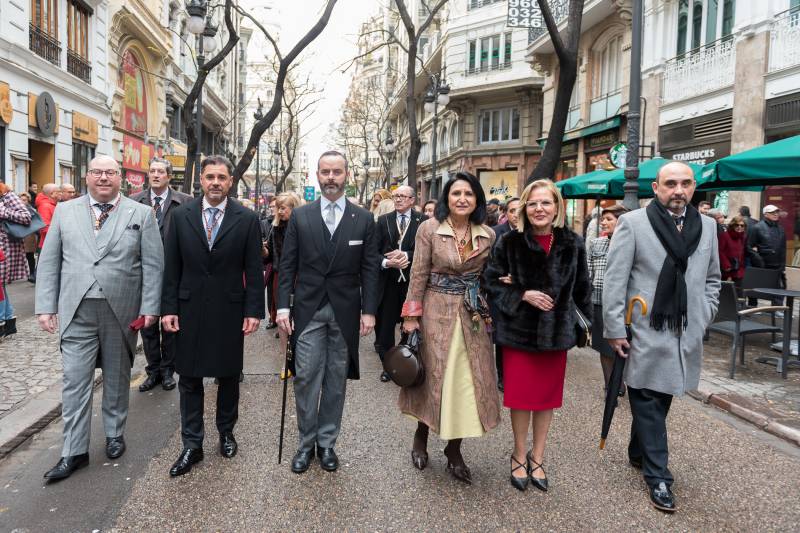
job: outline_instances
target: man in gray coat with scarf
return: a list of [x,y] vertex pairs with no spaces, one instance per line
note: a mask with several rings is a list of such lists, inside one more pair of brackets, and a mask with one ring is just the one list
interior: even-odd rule
[[[655,198],[648,207],[620,216],[609,250],[603,292],[604,335],[617,353],[628,358],[625,375],[633,419],[628,453],[631,465],[642,469],[653,507],[671,513],[677,509],[671,489],[673,478],[669,470],[666,419],[673,397],[697,388],[700,376],[704,331],[716,314],[720,287],[720,272],[716,226],[713,219],[701,216],[690,203],[696,184],[691,168],[680,162],[671,162],[662,167],[653,186]],[[648,304],[647,316],[634,313],[632,342],[627,343],[624,319],[627,303],[634,296],[642,296]]]

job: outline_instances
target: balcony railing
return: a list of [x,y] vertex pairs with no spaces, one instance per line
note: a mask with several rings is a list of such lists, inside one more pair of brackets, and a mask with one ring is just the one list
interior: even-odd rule
[[36,26],[29,24],[29,49],[53,64],[60,66],[60,56],[61,48],[58,40],[44,32]]
[[91,64],[85,59],[71,50],[67,50],[67,68],[68,72],[81,79],[87,83],[91,84]]
[[590,103],[590,123],[598,122],[614,116],[618,114],[621,106],[622,98],[621,91],[619,90],[593,99]]
[[581,120],[581,104],[570,107],[567,121],[566,126],[566,130],[571,130],[576,128],[579,124]]
[[468,10],[478,9],[485,6],[498,3],[503,0],[468,0],[468,5],[467,3]]
[[776,17],[772,24],[770,36],[770,40],[769,71],[772,72],[794,66],[800,65],[800,7],[795,7],[783,13]]
[[492,71],[510,69],[512,64],[511,61],[507,61],[496,64],[486,64],[466,69],[466,75],[470,75],[484,73]]
[[704,94],[729,86],[734,83],[735,66],[735,46],[733,40],[730,36],[713,42],[670,60],[666,63],[663,80],[662,101],[666,104]]

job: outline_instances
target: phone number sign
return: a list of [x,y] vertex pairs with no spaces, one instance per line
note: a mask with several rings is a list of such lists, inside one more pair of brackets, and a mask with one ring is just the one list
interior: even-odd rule
[[507,26],[512,27],[545,28],[545,25],[541,10],[538,5],[537,0],[508,0],[508,9]]

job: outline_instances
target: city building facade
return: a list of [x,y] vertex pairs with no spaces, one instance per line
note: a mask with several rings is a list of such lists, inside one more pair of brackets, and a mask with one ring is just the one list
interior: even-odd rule
[[111,107],[108,96],[112,82],[108,76],[107,66],[109,52],[105,37],[108,33],[109,5],[105,0],[88,2],[81,0],[34,0],[27,2],[0,0],[0,178],[18,192],[25,190],[32,184],[71,183],[77,190],[85,191],[85,175],[88,162],[95,155],[112,153]]

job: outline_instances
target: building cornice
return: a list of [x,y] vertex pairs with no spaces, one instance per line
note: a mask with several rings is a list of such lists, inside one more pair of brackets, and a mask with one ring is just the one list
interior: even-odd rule
[[112,16],[112,29],[117,29],[117,36],[120,41],[129,34],[137,37],[143,42],[151,53],[160,57],[166,57],[170,55],[171,49],[171,42],[168,29],[163,27],[157,18],[141,0],[126,0],[118,12]]

